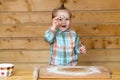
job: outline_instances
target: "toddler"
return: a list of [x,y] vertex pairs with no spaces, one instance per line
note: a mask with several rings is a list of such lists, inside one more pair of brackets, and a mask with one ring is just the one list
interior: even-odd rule
[[64,4],[62,4],[61,7],[54,9],[52,13],[52,25],[45,33],[44,37],[46,41],[50,44],[50,65],[57,66],[73,66],[77,65],[78,60],[78,56],[80,53],[85,54],[86,54],[86,50],[85,46],[82,45],[78,35],[77,35],[75,31],[70,29],[70,23],[72,15],[70,11],[65,6],[64,8]]

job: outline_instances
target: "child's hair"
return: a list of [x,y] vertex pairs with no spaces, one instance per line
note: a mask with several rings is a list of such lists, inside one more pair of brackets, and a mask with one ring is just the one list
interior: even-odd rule
[[64,2],[59,8],[55,8],[52,13],[52,20],[55,16],[56,18],[56,14],[58,10],[65,10],[69,13],[70,17],[71,20],[72,15],[69,9],[64,6]]

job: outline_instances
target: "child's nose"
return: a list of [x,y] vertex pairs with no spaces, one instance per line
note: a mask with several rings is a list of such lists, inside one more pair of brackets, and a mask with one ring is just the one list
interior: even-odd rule
[[64,18],[62,21],[62,24],[66,24],[66,20]]

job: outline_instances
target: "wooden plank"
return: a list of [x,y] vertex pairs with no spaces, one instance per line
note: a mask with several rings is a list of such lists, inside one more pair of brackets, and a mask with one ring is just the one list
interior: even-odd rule
[[40,63],[41,62],[42,63],[49,62],[49,50],[46,51],[45,49],[45,51],[41,50],[43,51],[39,50],[36,51],[32,50],[28,51],[22,50],[10,50],[6,51],[8,50],[2,50],[4,51],[0,51],[0,62],[16,62],[21,63],[22,62],[33,63],[37,62],[35,63]]
[[0,29],[1,27],[0,32],[0,37],[43,37],[43,36],[45,32],[45,30],[47,30],[49,25],[40,25],[36,24],[38,25],[34,24],[22,25],[17,24],[19,25],[0,25]]
[[94,24],[79,24],[71,25],[71,28],[76,31],[79,36],[103,36],[101,37],[108,36],[119,36],[119,32],[120,28],[119,26],[120,26],[119,24],[110,24],[112,23],[106,24],[96,24],[92,23]]
[[81,12],[77,11],[75,12],[73,12],[73,16],[71,20],[72,20],[72,23],[117,23],[118,22],[119,24],[120,20],[119,18],[118,20],[118,16],[120,16],[120,12],[118,11],[79,11]]
[[[1,3],[0,11],[47,11],[51,10],[56,7],[60,4],[60,1],[56,0],[52,1],[50,0],[2,0]],[[47,6],[49,7],[46,7]]]
[[[13,25],[7,24],[9,25],[0,25],[0,37],[43,37],[46,30],[49,29],[50,25],[51,24],[44,24],[46,25],[40,24],[29,24],[23,25],[17,24]],[[120,36],[120,24],[112,24],[108,23],[110,24],[71,24],[71,29],[75,30],[80,37],[83,36],[103,36],[101,37],[108,36]]]
[[36,67],[40,68],[40,66],[49,66],[49,63],[47,62],[42,63],[44,62],[38,62],[34,63],[30,62],[31,63],[24,62],[26,63],[22,62],[24,63],[14,62],[16,63],[12,63],[15,65],[15,69],[30,70],[32,69],[33,71],[35,66]]
[[120,53],[119,52],[120,50],[118,49],[99,49],[93,50],[95,49],[89,49],[91,50],[87,50],[87,54],[85,55],[81,55],[83,54],[79,55],[79,60],[78,58],[79,62],[85,62],[90,61],[90,62],[103,61],[101,62],[108,61],[120,61],[119,56],[120,58]]
[[19,39],[21,38],[16,38],[12,39],[10,38],[6,39],[2,38],[0,40],[0,49],[45,49],[49,47],[49,44],[45,42],[43,38],[42,39],[40,38],[35,38],[29,39],[31,38],[23,38]]
[[[41,24],[47,23],[51,23],[51,18],[52,20],[51,16],[52,12],[10,12],[6,13],[8,12],[4,12],[2,13],[1,11],[0,16],[0,24],[18,24],[16,23],[22,24],[35,23],[39,24],[43,23]],[[120,11],[72,11],[73,16],[72,19],[72,23],[119,23],[120,21]]]
[[10,13],[12,12],[6,13],[7,12],[3,13],[5,12],[1,13],[0,12],[0,16],[1,20],[0,18],[1,22],[0,23],[3,24],[25,24],[34,23],[38,24],[43,23],[41,24],[46,23],[51,23],[51,18],[52,20],[51,13],[52,12],[14,12]]
[[81,40],[84,45],[88,48],[93,49],[102,49],[100,48],[105,49],[107,48],[108,49],[116,48],[120,48],[120,44],[119,46],[120,41],[120,37],[119,36],[117,37],[112,36],[114,37],[82,37]]
[[[44,40],[44,38],[0,38],[0,49],[26,49],[31,50],[29,49],[36,50],[41,49],[39,50],[45,49],[49,49],[50,45],[49,47],[49,43]],[[117,49],[115,48],[119,49],[120,47],[120,39],[119,35],[118,37],[110,36],[112,37],[81,37],[81,39],[82,43],[87,47],[85,48],[92,49]]]
[[[1,11],[50,11],[57,7],[61,4],[61,2],[57,0],[51,1],[53,0],[1,0],[0,3],[1,3],[0,10]],[[66,7],[67,7],[72,10],[111,10],[115,9],[116,10],[120,8],[119,1],[120,0],[96,0],[92,1],[88,0],[68,0],[66,4],[65,3]]]
[[[50,58],[49,50],[0,50],[0,60],[1,64],[3,62],[11,62],[26,63],[48,63]],[[78,59],[80,64],[85,62],[89,62],[90,64],[94,63],[107,62],[105,63],[110,62],[120,62],[120,57],[119,59],[120,55],[120,50],[118,49],[92,49],[88,50],[86,55],[84,55],[80,54]]]
[[[68,3],[66,5],[69,9],[74,10],[115,10],[120,8],[120,6],[117,6],[120,4],[118,4],[120,1],[118,0],[113,0],[115,1],[111,0],[68,0]],[[73,7],[73,5],[74,5],[74,6]]]
[[[40,72],[39,77],[42,78],[49,78],[47,79],[53,78],[51,79],[55,78],[59,79],[60,78],[69,78],[69,79],[73,78],[86,79],[91,79],[89,78],[95,79],[99,79],[97,78],[101,79],[100,78],[104,79],[108,78],[106,79],[110,79],[111,77],[110,72],[106,69],[108,68],[98,66],[94,66],[94,67],[93,69],[93,66],[61,66],[63,67],[59,66],[55,67],[57,66],[43,66],[45,67],[40,67]],[[94,72],[94,69],[99,70],[98,71],[100,72]],[[85,73],[88,75],[84,75]],[[82,71],[80,70],[83,69]],[[83,73],[84,73],[84,74],[80,74]],[[92,71],[92,75],[91,73]],[[91,71],[88,71],[89,70]]]

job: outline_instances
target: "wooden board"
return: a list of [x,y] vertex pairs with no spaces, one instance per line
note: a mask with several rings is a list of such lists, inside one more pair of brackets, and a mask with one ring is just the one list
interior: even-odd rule
[[[42,78],[111,78],[109,70],[104,67],[96,66],[61,66],[57,67],[53,66],[48,66],[50,67],[42,67],[40,68],[40,72],[39,77]],[[69,71],[65,71],[65,69],[69,69]],[[80,73],[80,70],[79,69],[83,69]],[[62,70],[62,71],[59,70],[63,69]],[[95,70],[96,70],[96,72],[94,71]],[[94,70],[93,69],[94,68]]]
[[[36,24],[51,24],[52,22],[51,13],[53,12],[44,11],[46,12],[1,12],[0,15],[0,24],[28,24],[30,26],[29,24],[33,23]],[[71,20],[72,24],[75,23],[73,24],[78,23],[93,23],[91,24],[98,23],[119,23],[120,21],[120,11],[71,11],[72,15],[72,19]]]
[[[5,12],[10,11],[52,11],[52,10],[60,5],[62,0],[0,0],[0,11],[7,11]],[[66,7],[71,10],[118,10],[120,9],[119,0],[67,0],[67,2],[65,4]]]
[[[7,24],[9,25],[1,24],[0,27],[0,37],[14,37],[15,39],[15,37],[19,38],[17,37],[21,38],[19,37],[26,38],[24,37],[28,38],[26,37],[35,38],[43,38],[46,30],[50,28],[49,27],[52,25],[48,24],[34,24],[30,23],[32,24],[28,23],[30,24]],[[83,37],[89,37],[93,38],[92,37],[94,38],[94,36],[99,38],[114,37],[120,37],[120,24],[113,24],[109,23],[103,24],[100,23],[96,24],[97,23],[89,24],[91,23],[86,24],[82,23],[77,23],[79,24],[71,24],[71,29],[76,31],[79,37],[80,35],[80,38]]]

